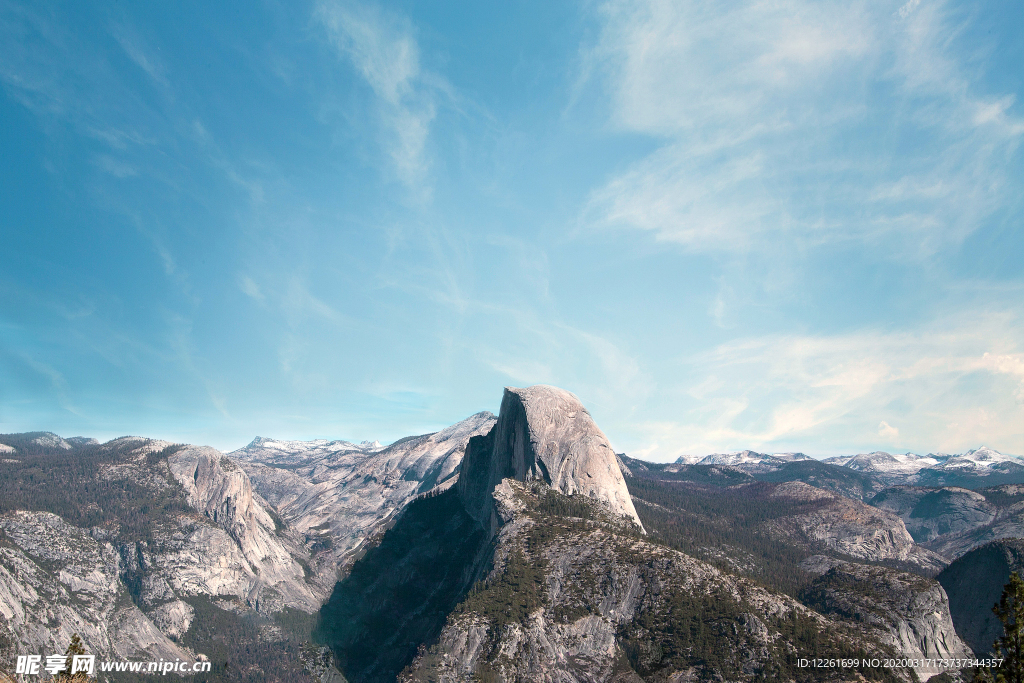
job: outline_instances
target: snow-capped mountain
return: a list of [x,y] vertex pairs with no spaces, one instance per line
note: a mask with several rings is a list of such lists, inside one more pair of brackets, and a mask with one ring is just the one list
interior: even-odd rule
[[704,456],[682,455],[676,460],[676,464],[691,465],[721,465],[735,467],[756,465],[761,466],[780,466],[786,463],[812,459],[803,453],[780,453],[770,454],[756,452],[748,449],[743,451],[728,453],[715,453]]
[[[825,458],[822,463],[865,474],[886,485],[947,485],[970,486],[969,481],[960,481],[965,477],[969,479],[999,475],[999,483],[1013,483],[1024,477],[1024,458],[999,452],[984,446],[959,454],[932,453],[921,455],[910,452],[894,453],[879,451]],[[680,468],[695,465],[709,465],[735,468],[756,476],[780,470],[789,463],[814,459],[802,453],[762,453],[748,449],[743,451],[705,455],[680,455],[671,467]]]
[[984,446],[959,454],[931,453],[925,456],[912,453],[892,454],[880,451],[864,454],[827,458],[823,462],[872,475],[890,484],[907,485],[970,485],[961,478],[989,477],[993,475],[1007,475],[1024,474],[1024,458],[999,452]]
[[942,462],[935,465],[933,469],[949,470],[966,470],[981,474],[1005,463],[1024,466],[1024,461],[1020,457],[1001,453],[984,445],[978,448],[970,450],[962,454],[950,456]]
[[814,459],[804,453],[796,452],[788,452],[786,453],[774,453],[770,456],[777,460],[781,460],[785,462],[794,462]]
[[710,454],[700,460],[698,464],[707,465],[723,465],[734,466],[744,464],[748,464],[759,463],[770,457],[768,454],[760,453],[749,450],[744,450],[736,453],[720,453]]
[[825,459],[825,463],[846,467],[850,469],[867,473],[889,473],[910,475],[924,468],[937,465],[941,462],[933,456],[922,456],[909,452],[902,454],[891,454],[880,451],[870,453],[847,456],[842,456]]
[[278,465],[297,465],[304,464],[330,456],[351,452],[365,455],[377,452],[384,448],[379,441],[364,441],[358,444],[342,440],[331,440],[321,439],[306,441],[280,440],[257,436],[246,446],[231,453],[232,458]]

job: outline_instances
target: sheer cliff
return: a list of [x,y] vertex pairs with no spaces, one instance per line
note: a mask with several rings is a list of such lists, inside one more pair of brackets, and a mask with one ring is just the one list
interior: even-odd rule
[[364,549],[364,543],[392,521],[414,497],[436,488],[445,489],[455,482],[469,440],[490,430],[497,420],[491,412],[479,412],[436,433],[404,438],[386,447],[376,443],[353,444],[341,441],[287,442],[258,438],[246,447],[228,454],[249,476],[255,489],[274,506],[288,526],[303,535],[305,547],[310,551],[312,577],[324,595],[328,594],[338,577]]
[[614,515],[625,517],[643,529],[632,502],[615,454],[608,441],[576,396],[556,387],[540,385],[523,389],[510,387],[505,389],[498,420],[492,432],[471,442],[465,458],[457,487],[467,509],[477,520],[489,523],[492,508],[491,493],[505,477],[521,481],[538,480],[566,495],[582,495],[599,501]]
[[88,652],[108,659],[193,659],[200,654],[211,656],[217,675],[270,642],[277,648],[245,666],[266,667],[264,680],[304,680],[286,624],[305,622],[322,601],[306,578],[301,538],[289,532],[253,489],[245,473],[214,449],[179,446],[134,436],[57,451],[58,446],[16,449],[3,469],[4,509],[0,517],[0,634],[15,642],[19,653],[62,653],[75,632],[80,635]]
[[1024,538],[994,540],[968,552],[948,566],[937,578],[948,594],[952,616],[961,636],[979,655],[991,652],[994,641],[1003,635],[1003,627],[992,611],[992,607],[999,602],[1004,587],[1009,581],[1010,573],[1015,571],[1024,576]]
[[[912,646],[884,629],[870,631],[840,615],[820,613],[796,600],[662,544],[644,531],[616,458],[606,439],[573,395],[551,386],[506,390],[494,428],[469,440],[456,486],[415,500],[337,586],[320,613],[314,637],[333,648],[336,663],[351,683],[406,681],[647,681],[720,679],[741,681],[789,679],[830,680],[852,675],[872,680],[912,680],[909,670],[808,671],[797,666],[800,657],[887,657]],[[892,548],[896,556],[911,556],[914,545],[898,516],[856,504],[889,520],[900,538],[863,539],[865,547]],[[759,484],[784,507],[797,499],[835,496],[805,485]],[[777,529],[810,538],[820,531],[798,516]],[[829,521],[837,536],[844,534],[850,512],[839,507]],[[909,606],[895,630],[917,617]],[[936,629],[955,650],[955,635]],[[821,507],[812,499],[808,511]]]
[[821,613],[853,621],[904,657],[918,661],[921,665],[915,669],[919,677],[924,679],[941,672],[942,668],[931,666],[925,661],[973,657],[973,652],[957,634],[951,615],[948,596],[939,581],[879,566],[870,566],[815,556],[803,563],[814,573],[821,573],[801,594],[802,601]]

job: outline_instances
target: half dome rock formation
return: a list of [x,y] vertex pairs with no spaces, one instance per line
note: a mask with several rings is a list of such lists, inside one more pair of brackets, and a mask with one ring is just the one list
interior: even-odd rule
[[[329,646],[345,678],[354,683],[392,683],[425,645],[436,642],[454,609],[483,584],[477,583],[495,571],[496,557],[508,556],[511,547],[502,547],[502,538],[509,536],[523,540],[515,531],[533,527],[546,513],[535,509],[541,499],[567,515],[566,519],[602,534],[626,532],[631,543],[641,525],[610,443],[574,395],[555,387],[537,386],[525,389],[506,388],[497,420],[487,432],[470,437],[455,486],[435,486],[410,502],[393,523],[340,580],[320,613],[313,640]],[[523,598],[512,591],[504,595],[516,605]]]
[[526,388],[505,387],[497,424],[486,436],[471,439],[463,462],[458,485],[460,495],[468,512],[480,522],[493,524],[493,490],[505,477],[521,481],[540,480],[566,495],[583,495],[602,502],[612,514],[626,517],[643,529],[626,486],[616,455],[609,442],[576,396],[569,392],[552,386],[538,385]]

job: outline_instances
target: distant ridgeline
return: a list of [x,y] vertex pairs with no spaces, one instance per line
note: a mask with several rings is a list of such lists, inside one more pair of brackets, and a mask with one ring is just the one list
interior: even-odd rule
[[[101,446],[96,440],[80,438],[65,440],[53,434],[36,432],[32,433],[0,435],[0,442],[16,450],[17,458],[5,457],[0,468],[0,513],[16,510],[34,510],[54,513],[72,525],[80,527],[111,527],[117,529],[116,536],[121,542],[133,542],[147,539],[154,521],[190,510],[181,488],[170,485],[157,491],[142,482],[129,478],[102,477],[97,474],[134,454],[142,440],[128,437]],[[184,445],[168,444],[144,454],[147,464],[155,464],[184,449]]]
[[[284,547],[291,541],[275,534],[273,518],[252,499],[243,474],[216,451],[128,436],[102,444],[90,439],[64,439],[49,433],[0,435],[0,506],[0,671],[13,673],[15,655],[62,655],[74,633],[81,637],[86,651],[101,661],[195,661],[199,654],[211,658],[212,672],[181,677],[185,681],[309,681],[302,669],[298,647],[308,640],[317,599],[302,579],[301,552],[293,545],[295,560]],[[120,672],[110,678],[117,681],[149,681],[153,676]],[[256,545],[288,556],[287,563],[275,561],[253,550]],[[266,601],[266,610],[248,607]],[[295,572],[289,577],[279,575],[281,569]],[[186,474],[174,469],[191,464]]]
[[[392,442],[284,441],[261,437],[227,456],[213,449],[124,436],[104,444],[44,432],[0,436],[0,672],[12,668],[15,653],[62,654],[73,633],[98,657],[145,660],[211,657],[213,671],[195,681],[490,681],[845,680],[906,681],[929,678],[937,670],[875,667],[874,659],[961,659],[988,649],[999,625],[989,610],[1012,570],[1024,569],[1024,468],[1019,459],[983,447],[960,455],[868,454],[818,461],[801,454],[726,453],[656,465],[617,454],[577,398],[559,388],[506,388],[499,416],[481,412],[445,429]],[[806,666],[814,658],[845,660],[840,668]]]
[[[754,464],[656,465],[617,456],[576,397],[553,387],[506,389],[498,419],[489,433],[470,439],[456,485],[441,494],[412,503],[336,587],[320,613],[313,638],[332,647],[337,665],[351,683],[403,681],[626,680],[710,679],[747,680],[832,680],[840,674],[875,680],[910,680],[936,671],[864,667],[875,657],[949,658],[970,654],[954,630],[945,593],[933,577],[949,560],[914,542],[899,513],[865,503],[887,489],[887,482],[863,471],[801,458],[759,460]],[[839,657],[859,663],[847,672],[801,667],[800,658]]]

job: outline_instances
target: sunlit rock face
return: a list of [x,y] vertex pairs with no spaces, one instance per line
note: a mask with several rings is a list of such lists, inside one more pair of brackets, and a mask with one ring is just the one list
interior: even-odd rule
[[403,438],[385,447],[375,442],[352,443],[343,441],[280,441],[258,437],[246,447],[228,454],[248,475],[255,490],[274,506],[289,528],[301,534],[310,555],[311,579],[325,598],[335,584],[339,572],[347,569],[364,548],[364,543],[393,521],[415,497],[428,491],[446,489],[455,482],[469,439],[489,432],[497,420],[491,412],[480,412],[435,433]]
[[459,490],[471,515],[482,521],[491,515],[491,491],[506,477],[522,481],[540,480],[565,495],[583,495],[602,502],[612,513],[626,517],[642,528],[626,486],[615,454],[609,442],[576,396],[569,392],[552,386],[539,385],[527,388],[506,387],[495,429],[484,438],[471,441],[460,476]]
[[295,559],[300,553],[296,543],[276,533],[275,523],[264,500],[254,494],[249,478],[243,470],[215,449],[204,447],[190,447],[170,457],[168,461],[171,472],[182,486],[190,505],[225,531],[233,543],[244,559],[238,565],[241,580],[249,586],[245,597],[253,602],[269,588],[274,600],[280,600],[283,605],[311,611],[317,607],[320,601],[305,580],[303,569]]
[[[192,659],[203,649],[192,650],[200,608],[230,624],[242,620],[218,605],[230,605],[233,612],[266,621],[286,608],[310,614],[320,606],[323,597],[304,576],[309,557],[298,536],[281,524],[270,507],[253,489],[246,474],[218,451],[206,447],[182,446],[137,437],[122,437],[95,449],[79,450],[74,456],[92,464],[82,472],[89,485],[71,489],[61,511],[74,519],[81,509],[93,512],[96,526],[77,526],[53,512],[17,509],[0,514],[0,645],[11,643],[19,653],[62,652],[74,633],[80,636],[88,653],[110,659]],[[47,441],[43,447],[64,449]]]
[[0,635],[14,642],[17,653],[62,652],[74,633],[80,635],[89,652],[111,657],[164,659],[189,658],[189,654],[172,641],[128,598],[126,588],[119,580],[121,565],[118,550],[108,541],[94,539],[88,530],[72,526],[53,513],[32,511],[13,511],[0,516],[0,534],[5,540],[0,550]]
[[813,544],[820,544],[830,551],[869,561],[898,561],[929,575],[937,574],[948,562],[945,558],[916,544],[902,521],[896,514],[799,482],[788,482],[778,486],[771,495],[776,499],[799,501],[816,501],[821,504],[818,510],[784,517],[774,521],[770,526],[772,532],[783,542],[805,539]]
[[[623,518],[611,519],[596,498],[565,499],[536,481],[522,483],[506,477],[493,491],[496,514],[503,522],[492,542],[494,548],[489,572],[477,589],[449,614],[437,636],[418,649],[415,658],[398,673],[398,683],[458,683],[469,680],[628,683],[647,681],[771,681],[799,680],[785,668],[793,653],[807,651],[792,625],[817,633],[824,653],[864,651],[885,655],[904,642],[884,627],[871,631],[847,628],[799,603],[793,597],[773,592],[641,536]],[[698,642],[693,639],[692,615],[715,625],[713,635]],[[357,672],[348,679],[360,683],[383,683],[395,679]],[[911,683],[912,670],[893,670],[893,679]],[[551,498],[560,499],[569,515],[552,514]],[[917,642],[905,627],[903,634],[918,652]],[[835,677],[809,677],[805,680],[840,680]],[[855,674],[844,680],[863,680]]]
[[923,681],[941,671],[923,660],[970,658],[973,652],[956,633],[946,592],[938,581],[880,566],[867,566],[817,555],[804,561],[803,567],[819,577],[801,592],[803,601],[823,614],[844,616],[853,619],[867,631],[905,657],[920,661],[916,671]]

